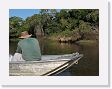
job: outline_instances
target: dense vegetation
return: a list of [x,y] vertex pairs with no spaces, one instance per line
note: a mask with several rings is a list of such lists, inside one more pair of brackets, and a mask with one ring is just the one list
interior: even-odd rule
[[59,40],[59,41],[63,42],[74,41],[72,42],[82,39],[90,39],[98,40],[99,26],[99,10],[97,9],[64,9],[60,10],[52,9],[41,9],[39,14],[34,14],[33,16],[29,17],[27,17],[24,21],[22,18],[18,17],[10,17],[9,20],[9,38],[12,39],[18,38],[19,34],[23,31],[27,31],[34,36],[42,36],[47,37],[51,39]]

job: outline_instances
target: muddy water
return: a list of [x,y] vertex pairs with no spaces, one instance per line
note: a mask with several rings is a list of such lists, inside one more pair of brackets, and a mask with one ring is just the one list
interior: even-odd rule
[[[42,55],[50,55],[54,54],[54,55],[58,54],[56,55],[63,54],[68,54],[72,53],[77,52],[84,54],[84,57],[80,60],[78,65],[74,65],[70,68],[64,72],[58,75],[59,76],[98,76],[99,74],[99,47],[97,42],[93,43],[82,44],[78,44],[72,43],[73,44],[67,43],[59,43],[55,41],[47,40],[47,39],[45,40],[39,40],[41,48]],[[9,53],[13,55],[15,52],[17,46],[17,42],[10,42],[9,49]]]

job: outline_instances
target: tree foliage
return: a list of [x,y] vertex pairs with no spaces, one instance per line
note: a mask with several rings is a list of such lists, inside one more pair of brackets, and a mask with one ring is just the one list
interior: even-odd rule
[[41,12],[33,15],[34,16],[28,17],[24,20],[22,18],[18,17],[10,17],[9,20],[9,26],[10,38],[14,38],[18,36],[20,33],[21,32],[25,30],[29,31],[29,28],[33,27],[32,28],[34,29],[30,29],[30,33],[37,36],[38,35],[49,36],[57,33],[59,35],[63,34],[61,35],[65,36],[74,35],[71,33],[76,32],[80,32],[78,33],[83,34],[91,32],[95,30],[98,32],[99,22],[99,10],[97,9],[63,9],[59,10],[53,9],[42,9],[39,11]]

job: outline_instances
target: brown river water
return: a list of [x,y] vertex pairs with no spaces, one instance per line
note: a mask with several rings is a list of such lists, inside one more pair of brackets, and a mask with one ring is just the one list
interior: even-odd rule
[[[47,39],[45,40],[41,40],[39,41],[41,49],[42,55],[53,55],[68,54],[76,52],[80,52],[79,53],[84,55],[84,57],[80,59],[78,64],[76,65],[74,65],[62,73],[56,76],[98,76],[99,74],[99,47],[98,42],[91,43],[85,44],[75,43],[69,44],[71,43],[60,43],[56,41],[52,41]],[[17,42],[9,42],[9,54],[13,55],[14,54],[17,47]]]

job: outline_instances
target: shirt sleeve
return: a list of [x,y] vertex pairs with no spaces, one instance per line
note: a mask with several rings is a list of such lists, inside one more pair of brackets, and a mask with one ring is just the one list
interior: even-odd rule
[[21,47],[18,45],[16,52],[17,53],[22,53]]

